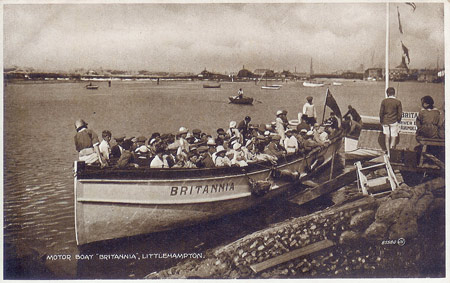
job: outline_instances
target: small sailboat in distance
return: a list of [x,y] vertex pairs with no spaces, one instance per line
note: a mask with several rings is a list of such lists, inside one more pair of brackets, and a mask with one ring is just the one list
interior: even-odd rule
[[313,68],[312,59],[311,57],[310,70],[310,80],[308,81],[303,82],[303,86],[308,87],[320,87],[324,86],[324,83],[318,82],[311,80],[313,75]]

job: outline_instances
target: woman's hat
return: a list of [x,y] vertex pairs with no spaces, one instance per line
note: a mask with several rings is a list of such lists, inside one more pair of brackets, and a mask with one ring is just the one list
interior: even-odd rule
[[220,146],[217,146],[216,151],[218,153],[222,152],[226,152],[226,150],[222,145],[218,145]]
[[179,132],[179,134],[183,134],[188,132],[187,128],[183,127],[180,127]]
[[241,144],[239,143],[235,143],[233,146],[233,150],[237,150],[241,148]]
[[83,126],[87,126],[89,124],[87,123],[82,119],[79,119],[75,121],[75,128],[77,129]]
[[283,111],[282,110],[278,110],[276,113],[276,116],[283,114]]
[[236,126],[236,122],[235,121],[231,121],[229,125],[230,128],[235,128]]
[[208,139],[207,144],[209,146],[215,146],[216,145],[216,141],[215,143],[214,139],[210,138],[212,139]]

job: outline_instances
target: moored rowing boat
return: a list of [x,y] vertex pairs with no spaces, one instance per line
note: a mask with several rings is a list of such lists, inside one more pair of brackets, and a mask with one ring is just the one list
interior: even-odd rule
[[[319,168],[328,163],[340,147],[342,139],[339,135],[328,146],[315,149],[306,156],[288,155],[275,165],[268,162],[253,163],[246,167],[236,167],[201,169],[130,169],[126,170],[90,168],[79,162],[75,162],[75,175],[74,179],[76,239],[78,245],[104,240],[162,231],[212,220],[247,209],[284,192],[308,178]],[[275,170],[286,170],[290,172],[298,172],[298,179],[284,180],[276,177]],[[263,186],[267,190],[260,190]]]

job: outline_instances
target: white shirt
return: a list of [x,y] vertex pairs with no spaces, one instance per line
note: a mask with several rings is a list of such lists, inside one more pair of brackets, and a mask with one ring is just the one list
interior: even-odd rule
[[165,158],[164,161],[161,160],[157,154],[153,159],[150,164],[150,168],[167,168],[169,167],[167,162]]
[[298,142],[294,135],[290,137],[286,137],[284,141],[284,146],[288,154],[289,153],[294,153],[298,151]]
[[111,152],[111,149],[109,144],[106,140],[102,140],[99,146],[99,149],[101,156],[107,160],[109,160],[109,156]]
[[317,115],[315,107],[313,104],[305,103],[303,107],[303,114],[307,114],[306,115],[311,118],[312,117],[317,118]]

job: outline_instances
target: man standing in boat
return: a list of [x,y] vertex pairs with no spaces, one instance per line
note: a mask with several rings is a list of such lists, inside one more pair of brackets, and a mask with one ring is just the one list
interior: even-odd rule
[[399,131],[399,124],[401,120],[402,116],[402,103],[395,96],[395,89],[392,87],[388,87],[386,91],[388,97],[384,99],[381,104],[379,116],[380,116],[380,122],[383,128],[383,133],[385,136],[385,144],[388,156],[390,156],[390,149],[395,147],[396,143],[396,139],[398,135]]

